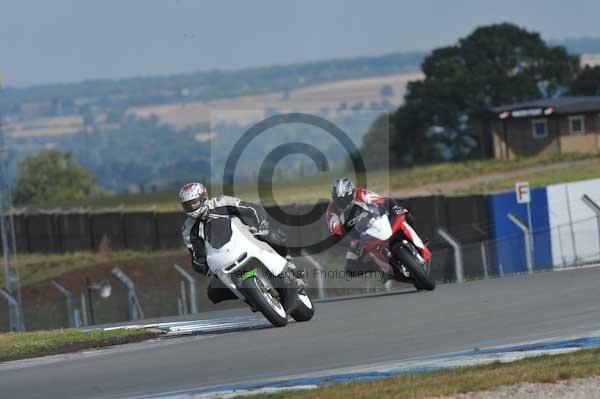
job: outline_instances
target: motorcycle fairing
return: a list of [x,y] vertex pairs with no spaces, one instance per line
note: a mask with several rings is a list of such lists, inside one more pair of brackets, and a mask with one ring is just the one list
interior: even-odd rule
[[393,232],[390,224],[387,215],[383,215],[378,217],[371,219],[369,226],[364,233],[378,240],[382,241],[386,241],[392,236]]
[[[243,297],[237,289],[235,282],[232,278],[232,274],[244,267],[249,260],[256,259],[267,268],[272,275],[276,276],[282,273],[287,263],[287,260],[274,251],[268,244],[257,239],[249,230],[236,216],[232,218],[220,218],[219,224],[224,223],[228,223],[231,229],[231,235],[229,241],[218,248],[214,246],[212,241],[208,239],[205,242],[207,253],[207,262],[212,273],[216,275],[239,297]],[[216,234],[215,238],[219,238],[218,242],[220,245],[221,234]],[[220,225],[217,230],[222,229]]]

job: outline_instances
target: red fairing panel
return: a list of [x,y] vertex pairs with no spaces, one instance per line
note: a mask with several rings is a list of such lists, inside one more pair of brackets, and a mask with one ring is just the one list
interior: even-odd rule
[[326,214],[326,220],[329,230],[330,228],[331,233],[337,236],[341,236],[343,234],[339,216],[333,204],[330,204],[327,209]]
[[355,200],[359,205],[368,204],[372,204],[379,205],[384,203],[385,199],[378,194],[366,189],[362,188],[357,188],[355,192]]
[[415,231],[405,220],[404,215],[398,215],[395,219],[392,228],[394,234],[397,234],[400,230],[419,250],[424,259],[428,262],[431,260],[431,252],[422,241],[418,235]]

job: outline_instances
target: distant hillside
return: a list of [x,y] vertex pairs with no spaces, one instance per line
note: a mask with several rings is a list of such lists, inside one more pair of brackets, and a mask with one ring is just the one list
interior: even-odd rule
[[[111,109],[123,110],[127,108],[198,101],[211,101],[220,99],[287,91],[317,84],[360,78],[384,76],[417,71],[426,53],[422,52],[407,52],[365,57],[319,61],[286,65],[275,65],[228,71],[217,70],[161,76],[135,77],[116,80],[91,80],[78,83],[39,85],[23,88],[6,88],[0,92],[0,114],[15,120],[27,120],[45,117],[82,115],[107,111]],[[549,43],[564,46],[572,53],[600,54],[600,38],[570,38]]]
[[118,80],[96,80],[77,83],[43,85],[24,88],[5,88],[0,95],[0,112],[12,119],[25,120],[53,116],[83,115],[111,109],[124,109],[136,106],[168,104],[192,101],[203,101],[275,92],[282,92],[321,83],[358,78],[381,76],[417,71],[424,56],[420,51],[409,53],[397,53],[379,56],[342,59],[285,65],[277,65],[243,69],[234,71],[223,71],[217,70],[202,72],[175,74],[170,76],[129,78]]
[[[52,148],[72,152],[80,162],[98,176],[103,187],[115,192],[125,192],[173,187],[187,178],[211,175],[211,162],[221,165],[228,146],[219,144],[221,139],[232,143],[232,134],[237,134],[264,117],[272,114],[297,110],[308,111],[324,116],[342,127],[356,144],[360,144],[363,135],[380,111],[394,109],[402,103],[408,81],[421,79],[419,68],[425,54],[414,52],[286,65],[269,66],[230,71],[214,71],[112,80],[101,80],[67,84],[58,84],[0,90],[0,112],[10,144],[10,170],[12,176],[17,161],[42,150]],[[344,154],[335,152],[336,147],[317,134],[303,129],[291,129],[278,134],[290,141],[308,138],[328,155],[333,167],[345,164]],[[556,44],[565,45],[572,52],[587,52],[587,64],[600,64],[594,54],[600,54],[600,39],[570,39]],[[282,163],[280,178],[293,178],[314,173],[313,166],[309,161],[290,158]],[[255,180],[256,161],[265,157],[258,144],[247,149],[245,162],[241,163],[241,179]],[[227,120],[213,119],[213,111]]]
[[[415,72],[390,75],[380,77],[358,78],[314,85],[287,91],[284,93],[278,92],[208,101],[191,101],[183,103],[132,107],[127,112],[141,117],[156,116],[163,122],[179,129],[202,125],[206,126],[211,124],[211,111],[217,111],[231,122],[244,123],[250,109],[256,111],[252,117],[260,119],[266,114],[275,110],[286,112],[301,110],[308,111],[334,110],[347,108],[354,109],[392,110],[402,104],[406,90],[407,82],[422,79],[422,73]],[[67,129],[65,117],[60,118],[48,118],[43,131],[52,132],[57,123],[63,123],[64,128]],[[42,132],[41,128],[35,129],[23,129],[23,134],[31,134],[35,132]]]
[[[226,143],[232,142],[231,134],[238,134],[263,118],[279,112],[301,111],[320,114],[340,126],[359,146],[363,134],[382,111],[393,109],[402,103],[407,81],[421,79],[419,72],[378,77],[352,79],[314,85],[278,93],[239,97],[206,102],[194,101],[96,112],[92,115],[79,115],[39,118],[23,121],[11,120],[3,126],[10,142],[13,169],[16,161],[45,149],[51,148],[73,152],[77,160],[93,172],[99,179],[103,187],[115,192],[137,191],[142,187],[172,188],[182,181],[199,175],[209,176],[209,162],[221,161],[229,146],[218,143],[221,136],[227,137]],[[312,173],[311,163],[290,159],[284,161],[284,175],[293,176]],[[264,159],[266,152],[259,147],[247,148],[244,170],[250,172],[238,175],[244,179],[256,178],[250,173],[258,167],[247,159]],[[280,137],[286,136],[289,141],[305,141],[309,132],[301,129],[278,133]],[[331,147],[326,135],[315,134],[310,141],[324,150]],[[344,162],[342,154],[328,151],[329,160],[333,163]],[[211,119],[211,110],[217,110],[218,119]],[[209,155],[211,148],[220,150]]]

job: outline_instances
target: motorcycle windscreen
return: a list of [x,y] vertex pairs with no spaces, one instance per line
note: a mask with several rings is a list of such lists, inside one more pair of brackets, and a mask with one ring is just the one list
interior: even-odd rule
[[364,233],[379,240],[384,241],[390,238],[393,233],[388,217],[386,215],[371,219],[368,228]]
[[205,224],[204,230],[205,238],[207,241],[213,248],[218,249],[222,247],[230,241],[232,236],[231,219],[224,217],[220,217],[215,219],[211,219],[208,223]]

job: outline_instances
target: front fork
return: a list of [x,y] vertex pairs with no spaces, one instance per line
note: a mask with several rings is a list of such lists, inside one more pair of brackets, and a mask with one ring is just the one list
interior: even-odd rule
[[423,268],[427,268],[428,267],[428,263],[418,250],[415,245],[410,242],[406,240],[401,241],[403,244],[411,253],[417,260],[419,263]]
[[286,256],[287,263],[285,269],[286,274],[287,274],[291,281],[295,284],[296,288],[301,289],[306,288],[307,284],[307,274],[305,269],[301,269],[296,266],[293,260],[290,256]]
[[296,266],[291,257],[287,257],[287,263],[283,273],[283,286],[278,290],[280,297],[283,301],[283,305],[288,313],[294,310],[298,304],[297,297],[298,299],[298,293],[302,291],[307,285],[306,280],[306,272],[302,269],[300,269]]
[[[402,246],[408,249],[411,254],[417,261],[421,266],[424,270],[428,271],[428,263],[419,252],[415,245],[405,239],[401,241]],[[408,278],[412,278],[412,277],[404,265],[398,263],[395,259],[394,255],[388,247],[384,247],[383,252],[386,257],[388,257],[389,261],[404,277]]]

